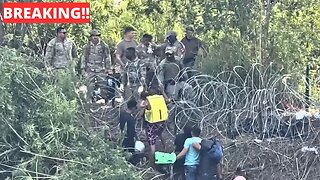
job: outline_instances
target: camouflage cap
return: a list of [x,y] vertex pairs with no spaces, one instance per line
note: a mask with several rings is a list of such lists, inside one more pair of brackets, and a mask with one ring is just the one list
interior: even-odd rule
[[188,28],[187,26],[185,30],[188,31],[194,32],[195,30],[192,26],[188,26]]
[[174,31],[170,30],[170,32],[169,30],[166,36],[167,39],[169,36],[177,36],[177,33]]
[[90,36],[100,36],[101,34],[98,30],[94,29],[90,32]]

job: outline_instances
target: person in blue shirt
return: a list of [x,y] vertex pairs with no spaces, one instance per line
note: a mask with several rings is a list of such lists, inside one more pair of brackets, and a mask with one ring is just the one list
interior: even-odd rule
[[[183,133],[177,135],[174,142],[175,148],[175,152],[178,153],[182,151],[184,147],[184,143],[187,138],[191,138],[192,137],[191,133],[192,127],[191,129],[191,125],[187,124],[183,129]],[[173,169],[175,174],[175,179],[177,180],[180,178],[183,180],[185,179],[185,168],[184,166],[185,158],[180,158],[182,159],[177,160],[174,165]]]
[[199,151],[193,147],[193,143],[199,143],[203,140],[199,137],[201,132],[200,128],[196,127],[193,127],[191,133],[192,137],[191,138],[187,138],[185,141],[183,150],[177,155],[177,160],[183,158],[185,155],[185,164],[184,162],[185,168],[185,176],[186,180],[196,180],[197,174],[197,168],[200,162],[199,153]]

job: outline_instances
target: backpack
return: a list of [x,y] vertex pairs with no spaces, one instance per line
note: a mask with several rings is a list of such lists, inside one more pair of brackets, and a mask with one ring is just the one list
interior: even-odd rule
[[[86,69],[87,67],[87,65],[89,61],[89,57],[91,49],[91,43],[89,42],[91,42],[90,40],[87,44],[85,51],[86,51],[85,64]],[[107,46],[101,39],[100,42],[102,46],[103,54],[105,54],[107,47]],[[104,63],[106,63],[105,61]]]
[[164,98],[162,95],[151,95],[153,96],[148,96],[147,99],[148,100],[151,107],[151,109],[149,110],[145,110],[145,118],[147,122],[152,123],[162,122],[167,120],[168,118],[168,110],[165,99]]
[[134,62],[128,61],[126,65],[126,70],[128,77],[129,82],[136,82],[139,78],[139,72],[138,74],[139,68],[139,62],[137,61],[132,61]]
[[208,151],[209,152],[207,152],[209,156],[214,162],[218,163],[222,160],[223,156],[223,148],[221,144],[218,140],[214,139],[209,139],[214,142],[213,143],[211,147]]

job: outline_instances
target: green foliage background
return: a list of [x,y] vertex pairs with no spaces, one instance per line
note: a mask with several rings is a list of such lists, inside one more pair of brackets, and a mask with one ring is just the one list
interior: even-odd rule
[[[55,24],[7,24],[6,28],[2,27],[1,36],[5,31],[6,37],[0,36],[0,41],[8,39],[7,48],[0,48],[0,118],[1,122],[0,129],[1,136],[0,147],[1,169],[8,172],[13,179],[25,179],[33,177],[46,177],[66,179],[141,179],[137,175],[136,170],[125,163],[123,156],[119,150],[112,147],[99,132],[91,132],[88,128],[89,121],[82,115],[84,110],[80,105],[78,95],[74,91],[77,85],[77,81],[74,76],[66,73],[52,74],[43,70],[42,57],[46,43],[55,36]],[[101,30],[103,38],[113,50],[116,43],[122,39],[122,27],[129,25],[136,27],[139,37],[145,33],[153,34],[156,42],[164,42],[165,32],[172,29],[178,32],[180,40],[184,34],[184,26],[194,25],[198,36],[206,43],[210,50],[209,56],[200,58],[202,65],[201,69],[204,73],[216,75],[223,71],[232,70],[235,66],[240,65],[246,68],[255,63],[261,63],[263,67],[272,63],[279,69],[283,68],[280,74],[293,73],[298,76],[303,74],[307,62],[313,66],[312,79],[312,95],[318,97],[318,65],[320,53],[320,1],[312,0],[299,1],[295,0],[278,1],[274,0],[257,1],[247,0],[196,0],[192,1],[178,0],[95,0],[91,2],[91,24],[67,24],[69,37],[75,41],[79,48],[79,56],[83,45],[87,42],[89,32],[93,27]],[[299,87],[303,86],[302,79],[297,77],[294,81]]]
[[[33,62],[40,59],[32,60],[21,56],[12,50],[1,48],[0,53],[1,66],[0,71],[1,75],[0,111],[2,112],[0,118],[1,123],[0,130],[2,139],[0,141],[1,162],[0,166],[2,170],[12,171],[12,179],[44,178],[75,179],[140,179],[125,161],[125,155],[118,149],[113,147],[111,143],[106,141],[102,133],[94,133],[88,129],[88,124],[87,119],[82,115],[84,111],[80,106],[78,94],[75,91],[76,78],[71,74],[64,72],[46,72],[35,67]],[[2,173],[1,180],[6,173]]]

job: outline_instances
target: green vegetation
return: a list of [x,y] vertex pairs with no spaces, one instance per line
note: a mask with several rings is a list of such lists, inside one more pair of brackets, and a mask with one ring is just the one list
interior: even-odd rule
[[[46,43],[55,36],[56,25],[38,24],[9,24],[0,28],[0,41],[9,48],[0,48],[0,123],[0,131],[1,135],[0,144],[0,170],[14,179],[29,179],[37,177],[47,177],[63,179],[138,179],[136,170],[125,162],[124,155],[109,142],[105,140],[102,132],[95,132],[89,129],[89,121],[75,91],[79,82],[71,75],[63,72],[53,75],[43,70],[42,57]],[[299,1],[295,0],[278,1],[272,0],[259,1],[239,0],[196,0],[192,1],[176,0],[96,0],[91,2],[91,23],[87,25],[68,24],[69,37],[75,41],[79,48],[79,54],[87,40],[88,32],[93,28],[101,29],[103,37],[114,51],[115,44],[122,38],[122,28],[128,24],[138,29],[138,38],[144,33],[150,33],[154,35],[157,42],[163,42],[166,31],[172,29],[176,30],[181,39],[185,25],[193,25],[198,35],[209,47],[211,54],[207,57],[201,57],[202,63],[202,71],[209,74],[216,75],[224,71],[231,71],[237,65],[248,67],[255,63],[261,63],[265,67],[272,63],[279,69],[283,68],[280,74],[291,73],[300,78],[293,78],[293,82],[300,87],[304,85],[300,76],[304,74],[306,64],[309,62],[313,67],[312,78],[312,96],[319,98],[317,94],[320,90],[316,85],[319,81],[317,65],[319,61],[320,51],[320,1],[312,0]]]
[[[84,111],[79,105],[78,101],[79,97],[75,92],[75,82],[70,74],[63,72],[52,74],[44,72],[34,66],[32,61],[26,57],[19,56],[16,52],[8,49],[2,48],[0,51],[0,58],[1,66],[0,71],[1,75],[0,111],[2,112],[0,118],[1,123],[0,127],[1,137],[0,144],[1,170],[12,171],[12,179],[27,179],[45,177],[64,179],[124,179],[139,179],[134,170],[125,162],[124,155],[119,149],[115,149],[110,142],[106,141],[102,133],[96,133],[90,132],[86,118],[82,115]],[[4,177],[0,175],[0,180]]]

